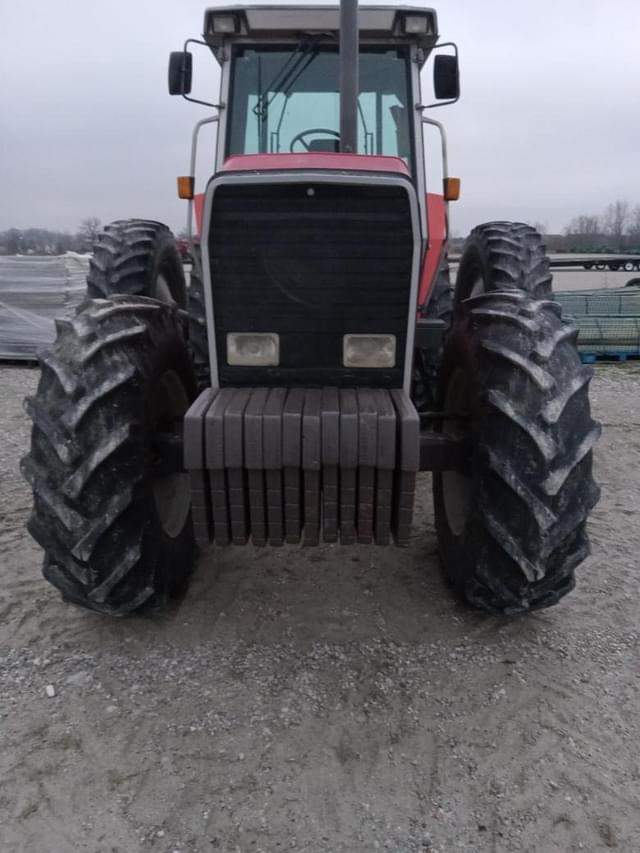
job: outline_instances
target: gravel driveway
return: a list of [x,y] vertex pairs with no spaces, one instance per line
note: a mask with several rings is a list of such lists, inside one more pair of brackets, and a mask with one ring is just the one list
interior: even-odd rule
[[639,610],[640,364],[599,367],[592,387],[595,413],[605,426],[595,459],[603,496],[591,519],[593,555],[580,569],[578,589],[555,608],[524,618],[501,619],[472,613],[452,599],[439,575],[428,474],[423,479],[412,546],[405,550],[364,547],[297,550],[213,549],[203,556],[186,599],[163,617],[110,620],[66,605],[40,575],[40,552],[24,530],[31,497],[16,468],[29,440],[21,399],[35,388],[36,370],[0,367],[0,474],[0,848],[15,853],[131,853],[296,851],[438,853],[462,850],[486,853],[640,850],[640,614]]

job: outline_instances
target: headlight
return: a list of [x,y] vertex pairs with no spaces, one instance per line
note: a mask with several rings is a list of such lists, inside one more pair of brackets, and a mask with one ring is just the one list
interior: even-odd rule
[[227,338],[227,363],[232,366],[277,366],[279,362],[279,335],[275,333],[228,333]]
[[392,335],[347,334],[343,339],[343,363],[345,367],[368,368],[391,368],[395,366],[396,358],[396,337]]

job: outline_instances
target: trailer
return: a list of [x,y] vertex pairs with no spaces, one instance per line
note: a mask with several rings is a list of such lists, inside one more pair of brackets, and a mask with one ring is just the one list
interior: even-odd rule
[[625,271],[630,272],[634,270],[640,270],[640,255],[628,254],[595,254],[591,255],[581,255],[570,258],[565,257],[559,258],[549,257],[550,268],[581,268],[587,270],[596,270]]

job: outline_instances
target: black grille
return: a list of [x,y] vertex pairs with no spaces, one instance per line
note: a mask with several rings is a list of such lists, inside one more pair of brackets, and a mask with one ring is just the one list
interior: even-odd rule
[[[209,243],[220,385],[374,385],[380,387],[402,386],[409,305],[413,239],[408,190],[400,186],[312,183],[224,184],[215,189]],[[348,333],[376,333],[396,335],[396,366],[392,369],[350,369],[343,367],[343,336]],[[280,366],[267,368],[228,366],[226,359],[226,334],[242,332],[277,332],[280,336]]]

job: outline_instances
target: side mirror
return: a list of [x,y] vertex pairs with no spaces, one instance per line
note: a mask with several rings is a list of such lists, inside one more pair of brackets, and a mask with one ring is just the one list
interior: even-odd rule
[[170,52],[168,75],[169,95],[187,95],[191,92],[192,72],[192,54],[186,51]]
[[440,54],[434,58],[434,91],[436,100],[457,100],[460,94],[459,71],[458,60],[457,56]]

